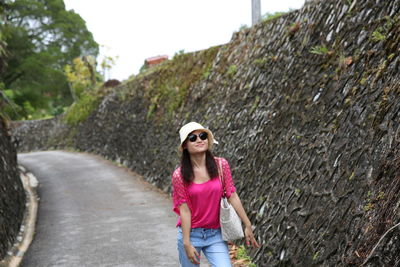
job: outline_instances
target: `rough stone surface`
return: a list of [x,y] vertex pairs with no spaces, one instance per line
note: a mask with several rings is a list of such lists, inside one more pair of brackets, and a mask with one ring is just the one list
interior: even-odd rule
[[[259,266],[360,265],[368,256],[381,237],[394,225],[400,221],[400,186],[399,161],[400,139],[399,116],[400,111],[398,70],[400,59],[400,1],[365,0],[361,1],[311,1],[301,9],[235,34],[230,43],[220,47],[208,75],[192,83],[184,100],[171,116],[149,92],[158,73],[116,87],[113,93],[104,98],[98,109],[83,123],[74,129],[64,125],[59,118],[41,122],[29,122],[16,129],[15,134],[20,141],[22,151],[69,146],[99,154],[123,164],[144,175],[151,182],[167,192],[171,191],[170,176],[178,161],[177,145],[179,141],[177,131],[183,123],[193,120],[198,121],[211,128],[220,143],[214,153],[226,157],[230,162],[238,190],[250,218],[256,226],[255,233],[264,245],[259,250],[250,252]],[[394,229],[385,236],[369,259],[367,266],[393,266],[400,262],[399,229]]]
[[25,194],[19,175],[17,167],[16,149],[12,143],[5,123],[0,116],[0,260],[4,258],[7,252],[13,245],[19,232],[25,208]]

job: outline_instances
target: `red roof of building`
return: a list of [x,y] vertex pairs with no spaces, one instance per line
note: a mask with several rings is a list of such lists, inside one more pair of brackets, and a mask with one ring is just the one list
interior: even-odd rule
[[168,59],[168,56],[166,55],[161,55],[163,56],[158,56],[152,57],[145,59],[145,63],[150,66],[158,64]]

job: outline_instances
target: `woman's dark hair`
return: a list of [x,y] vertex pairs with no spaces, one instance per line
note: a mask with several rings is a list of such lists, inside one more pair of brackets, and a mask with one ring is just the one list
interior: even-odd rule
[[[187,184],[188,184],[193,181],[194,177],[194,175],[189,153],[187,149],[184,149],[182,154],[181,161],[181,173],[184,180]],[[207,171],[211,179],[212,179],[218,176],[218,169],[213,155],[208,149],[206,152],[206,165]]]

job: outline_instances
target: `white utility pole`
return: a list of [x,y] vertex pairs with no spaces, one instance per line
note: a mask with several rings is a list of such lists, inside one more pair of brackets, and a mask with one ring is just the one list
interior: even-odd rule
[[260,0],[252,0],[252,25],[254,25],[260,21],[261,19],[261,5]]

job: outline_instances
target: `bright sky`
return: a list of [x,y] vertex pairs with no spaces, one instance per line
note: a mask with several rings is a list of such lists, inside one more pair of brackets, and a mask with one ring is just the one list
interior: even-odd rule
[[[73,9],[77,13],[86,21],[88,29],[92,32],[96,42],[102,46],[98,60],[100,62],[104,56],[118,57],[115,65],[106,78],[113,78],[121,80],[126,79],[133,74],[137,74],[145,59],[149,57],[160,55],[168,55],[171,59],[174,54],[182,50],[190,52],[204,49],[229,42],[233,33],[243,25],[251,26],[251,0],[139,0],[64,0],[67,10]],[[305,0],[261,0],[261,14],[301,8]]]

